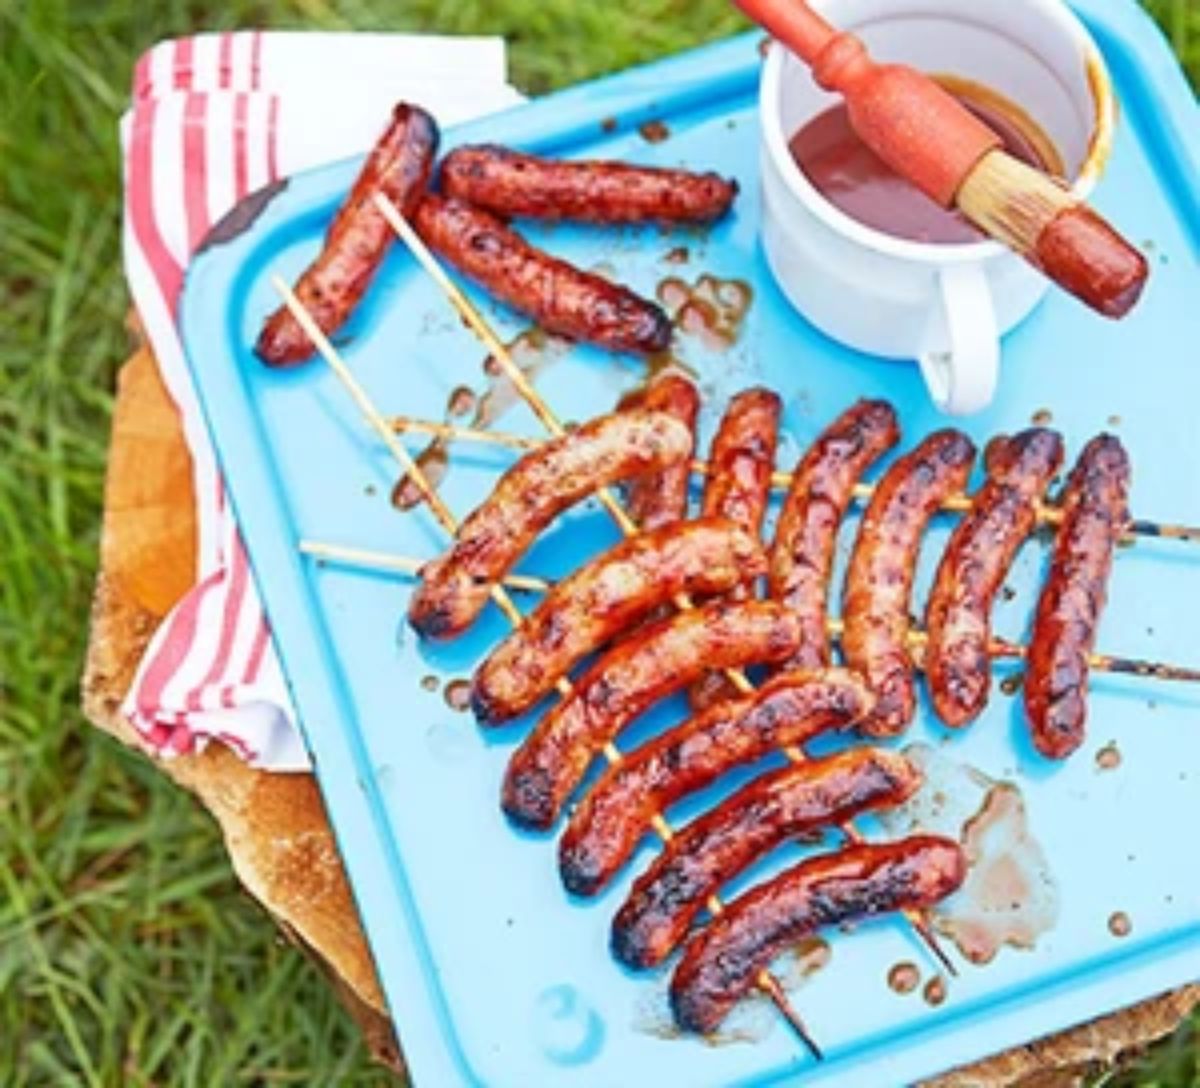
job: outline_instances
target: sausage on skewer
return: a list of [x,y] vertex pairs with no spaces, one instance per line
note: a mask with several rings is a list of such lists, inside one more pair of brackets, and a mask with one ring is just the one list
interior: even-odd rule
[[670,998],[676,1022],[685,1031],[711,1033],[753,985],[758,974],[784,949],[822,928],[893,912],[928,909],[956,890],[965,878],[966,864],[961,848],[950,839],[921,835],[890,844],[860,845],[805,861],[734,900],[689,942],[671,981]]
[[427,244],[463,274],[483,286],[492,296],[534,319],[545,331],[619,352],[654,354],[668,348],[672,334],[671,322],[659,306],[626,289],[537,249],[490,212],[430,193],[421,203],[415,217],[416,229]]
[[867,715],[875,700],[860,677],[846,670],[835,668],[813,673],[797,672],[777,675],[756,692],[711,707],[633,751],[602,774],[574,812],[559,844],[560,875],[569,892],[590,896],[601,890],[630,858],[655,815],[681,799],[703,789],[736,767],[749,764],[780,748],[801,744],[830,729],[844,729]]
[[727,213],[739,189],[736,181],[715,174],[635,165],[621,162],[550,160],[493,145],[459,147],[444,159],[440,174],[442,191],[448,196],[478,206],[504,217],[515,216],[554,220],[574,220],[600,224],[677,223],[709,224]]
[[760,777],[678,832],[639,879],[612,923],[612,947],[615,957],[632,968],[646,968],[660,964],[678,945],[711,896],[772,848],[804,832],[843,823],[865,812],[900,805],[920,786],[921,773],[899,753],[858,748],[828,759],[789,766]]
[[471,703],[481,724],[494,724],[518,716],[545,696],[574,665],[680,594],[720,593],[764,572],[766,561],[757,538],[727,520],[704,519],[670,525],[626,539],[559,582],[517,629],[491,653],[475,674]]
[[736,395],[730,402],[712,444],[709,461],[709,475],[702,502],[702,512],[707,516],[727,517],[756,534],[760,532],[769,501],[772,472],[774,468],[782,403],[778,395],[764,388],[752,388]]
[[689,431],[676,419],[666,414],[630,411],[600,417],[524,456],[503,474],[491,496],[461,524],[449,552],[426,565],[409,609],[409,622],[420,635],[441,639],[460,633],[481,613],[491,592],[539,534],[559,513],[601,488],[618,481],[662,469],[686,459],[692,443]]
[[[632,519],[645,532],[685,519],[687,515],[691,465],[685,463],[634,479],[626,487],[626,509]],[[659,376],[644,389],[622,403],[622,409],[639,408],[643,410],[665,412],[674,416],[687,426],[693,437],[693,448],[688,458],[694,454],[696,420],[699,409],[699,394],[694,383],[679,373],[670,371]]]
[[[736,395],[729,403],[711,447],[708,476],[702,502],[704,515],[729,518],[755,534],[759,535],[770,499],[771,477],[774,469],[782,404],[777,394],[763,388],[751,388]],[[693,709],[698,710],[733,696],[735,692],[729,680],[718,671],[709,671],[689,690],[689,701]],[[734,599],[744,599],[746,593],[733,593]]]
[[874,712],[859,727],[873,737],[898,735],[911,722],[916,706],[913,662],[905,641],[910,628],[909,608],[912,586],[922,535],[931,517],[950,495],[964,490],[975,455],[975,447],[963,433],[950,429],[936,432],[891,467],[876,488],[860,525],[845,582],[842,646],[847,665],[863,673],[878,699]]
[[1108,581],[1115,549],[1128,524],[1129,459],[1120,441],[1112,435],[1099,435],[1086,446],[1067,481],[1060,503],[1063,515],[1055,542],[1049,577],[1040,596],[1028,653],[1023,695],[1035,745],[1046,758],[1065,759],[1083,742],[1087,711],[1088,659],[1095,642],[1099,619],[1106,602]]
[[[301,276],[294,289],[296,296],[326,335],[331,335],[345,323],[367,289],[393,239],[393,232],[374,203],[374,194],[383,193],[407,216],[412,213],[425,192],[440,136],[434,119],[419,107],[401,103],[395,107],[390,124],[367,157],[349,195],[329,227],[322,252]],[[315,347],[285,305],[275,312],[266,322],[257,341],[256,352],[270,366],[288,366],[312,356]]]
[[974,720],[986,706],[992,674],[989,646],[991,641],[991,613],[994,599],[1021,546],[1036,527],[1039,502],[1062,464],[1063,446],[1060,434],[1043,428],[1031,428],[1011,438],[995,438],[984,453],[988,479],[974,499],[971,509],[956,527],[941,560],[926,610],[927,641],[924,657],[927,685],[936,714],[946,725],[959,728]]
[[827,596],[834,560],[838,532],[852,498],[854,487],[866,470],[899,441],[900,434],[894,408],[883,400],[861,400],[841,415],[815,440],[798,463],[780,514],[770,559],[770,596],[791,608],[801,619],[803,630],[800,652],[785,668],[823,668],[831,662],[830,641],[827,632]]
[[698,677],[706,666],[737,668],[756,663],[776,663],[795,651],[797,624],[782,608],[770,602],[716,603],[679,614],[640,630],[603,657],[582,676],[571,694],[546,714],[510,760],[503,788],[503,809],[519,825],[542,829],[549,828],[601,749],[638,715]]

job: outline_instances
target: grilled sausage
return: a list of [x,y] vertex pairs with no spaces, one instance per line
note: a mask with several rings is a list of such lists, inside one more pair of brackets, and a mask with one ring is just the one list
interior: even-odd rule
[[914,716],[916,703],[912,660],[905,642],[910,628],[909,607],[913,580],[922,536],[930,519],[949,495],[962,490],[969,476],[976,451],[968,437],[953,429],[935,432],[891,467],[877,486],[861,523],[847,574],[844,593],[842,646],[847,665],[863,673],[878,699],[874,713],[859,727],[870,736],[891,736],[902,732]]
[[408,619],[419,635],[444,639],[461,632],[481,613],[492,590],[554,517],[575,503],[610,483],[661,469],[686,458],[691,444],[690,433],[677,419],[661,413],[621,412],[598,418],[522,457],[501,477],[494,491],[460,526],[450,551],[424,566],[421,583],[412,597]]
[[801,744],[831,728],[846,728],[868,713],[875,700],[861,679],[847,670],[835,668],[814,673],[800,672],[778,675],[756,692],[709,708],[626,755],[620,763],[605,770],[573,814],[559,844],[560,873],[567,890],[579,895],[592,895],[601,890],[632,855],[655,813],[704,788],[738,766],[750,764],[779,748]]
[[[771,478],[774,468],[782,403],[777,394],[762,388],[752,388],[736,395],[730,402],[712,444],[709,461],[710,471],[702,501],[702,511],[707,516],[727,517],[756,534],[760,533],[770,496]],[[729,680],[718,671],[709,671],[689,690],[689,703],[697,711],[736,694]],[[731,595],[736,599],[745,599],[745,592]]]
[[[625,506],[630,516],[643,531],[653,530],[685,518],[687,514],[691,465],[683,463],[659,472],[638,477],[627,485]],[[669,371],[656,378],[650,385],[622,404],[623,408],[640,408],[644,410],[665,412],[674,416],[687,426],[693,437],[693,454],[694,449],[696,421],[699,409],[699,394],[693,382],[677,372]]]
[[900,805],[920,786],[921,773],[899,753],[857,748],[826,760],[788,766],[759,778],[677,833],[635,884],[630,895],[613,921],[611,946],[617,959],[633,968],[649,968],[662,962],[681,942],[711,896],[773,847],[805,832],[842,823],[864,812]]
[[974,720],[986,706],[992,674],[989,646],[991,639],[991,615],[994,599],[1018,552],[1036,525],[1039,501],[1063,462],[1062,436],[1043,428],[1032,428],[1010,438],[994,439],[985,452],[988,479],[974,499],[972,507],[955,529],[940,562],[926,610],[927,641],[924,657],[927,685],[936,714],[946,725],[959,728]]
[[521,625],[493,651],[475,674],[472,698],[475,713],[483,725],[514,718],[544,697],[575,664],[680,593],[719,593],[763,573],[767,562],[757,539],[732,523],[718,518],[682,522],[626,539],[558,583]]
[[800,652],[785,668],[825,668],[831,660],[829,638],[826,631],[828,589],[833,567],[838,533],[857,484],[867,468],[897,443],[900,436],[895,410],[885,401],[863,400],[852,406],[822,432],[799,461],[780,514],[770,558],[770,596],[791,608],[801,620],[803,632]]
[[921,835],[890,844],[857,845],[837,853],[810,858],[736,899],[689,942],[671,981],[670,999],[676,1021],[681,1029],[705,1034],[714,1031],[755,982],[758,975],[783,950],[819,929],[904,910],[929,908],[956,890],[965,878],[966,864],[961,848],[950,839]]
[[1087,711],[1088,659],[1094,645],[1099,619],[1105,603],[1114,550],[1128,524],[1129,459],[1118,438],[1103,434],[1089,442],[1072,471],[1061,499],[1063,518],[1055,542],[1049,577],[1040,596],[1026,662],[1024,697],[1035,746],[1046,758],[1065,759],[1083,742]]
[[736,181],[711,174],[606,161],[566,161],[541,158],[493,145],[460,147],[447,156],[441,167],[441,189],[447,196],[484,208],[502,217],[515,216],[554,220],[573,220],[599,224],[676,223],[711,223],[727,213],[739,189]]
[[[369,155],[347,199],[329,227],[322,252],[301,276],[294,289],[297,297],[325,334],[330,335],[343,325],[368,288],[394,235],[374,203],[375,193],[384,193],[406,216],[411,214],[425,192],[440,136],[435,122],[428,112],[402,102],[395,107],[390,124]],[[310,357],[316,349],[288,309],[282,306],[265,322],[255,349],[262,360],[273,366],[289,366]]]
[[797,624],[781,607],[769,602],[717,603],[678,614],[639,631],[605,655],[582,676],[572,694],[553,708],[512,756],[503,786],[503,809],[519,825],[543,829],[551,826],[570,794],[581,781],[595,755],[630,722],[655,703],[686,686],[707,666],[736,668],[755,663],[774,663],[794,652]]
[[672,334],[671,323],[661,308],[630,290],[582,270],[535,247],[493,215],[470,205],[431,194],[420,203],[414,223],[425,242],[457,269],[510,307],[532,317],[547,332],[598,345],[618,353],[653,354],[668,348]]
[[760,531],[769,500],[771,481],[775,460],[782,403],[777,393],[761,388],[752,388],[736,395],[730,402],[713,442],[709,458],[710,474],[703,497],[702,508],[703,515],[727,517],[755,533]]

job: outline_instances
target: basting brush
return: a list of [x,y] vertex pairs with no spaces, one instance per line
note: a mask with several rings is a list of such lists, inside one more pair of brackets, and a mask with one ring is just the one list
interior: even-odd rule
[[861,140],[890,167],[944,207],[956,207],[982,231],[1011,248],[1058,285],[1104,316],[1118,319],[1130,311],[1140,296],[1150,270],[1144,256],[1090,207],[1053,178],[1004,152],[1000,137],[928,76],[906,65],[874,63],[858,37],[835,29],[802,0],[733,0],[737,6],[808,64],[818,85],[844,97],[850,121]]

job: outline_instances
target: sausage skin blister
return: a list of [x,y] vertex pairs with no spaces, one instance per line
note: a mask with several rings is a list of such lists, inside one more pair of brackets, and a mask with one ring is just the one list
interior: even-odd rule
[[584,271],[537,248],[488,211],[430,193],[419,205],[414,221],[417,231],[429,246],[462,273],[482,286],[494,297],[531,318],[547,332],[621,352],[646,355],[661,352],[669,346],[672,335],[671,323],[661,308],[628,289]]
[[894,408],[882,400],[861,400],[846,411],[818,436],[798,463],[779,517],[770,558],[769,595],[792,609],[801,620],[803,631],[800,652],[785,668],[823,668],[831,662],[830,640],[827,632],[828,588],[832,573],[838,533],[857,484],[868,468],[899,442],[900,432]]
[[1063,460],[1062,436],[1043,428],[1031,428],[1011,438],[998,438],[989,443],[985,456],[988,480],[973,499],[972,507],[956,527],[943,554],[926,609],[927,642],[924,654],[926,681],[935,712],[946,725],[959,728],[974,720],[986,706],[992,675],[989,647],[992,635],[991,617],[994,600],[1017,554],[1036,526],[1039,504]]
[[547,713],[511,758],[504,781],[502,804],[505,812],[520,825],[542,829],[549,828],[603,746],[614,739],[627,724],[656,703],[683,688],[707,667],[734,668],[783,660],[795,650],[797,625],[784,609],[770,602],[716,603],[668,618],[636,632],[597,661],[579,680],[571,694]]
[[482,611],[491,593],[541,531],[561,512],[605,486],[646,473],[658,471],[687,458],[691,445],[691,434],[678,420],[666,414],[631,411],[602,416],[522,457],[504,473],[491,495],[461,523],[449,552],[425,565],[420,583],[410,603],[409,622],[421,636],[444,639],[462,632]]
[[900,805],[919,788],[921,773],[901,754],[859,747],[825,760],[790,765],[751,782],[713,809],[678,831],[637,882],[613,922],[611,944],[615,957],[632,968],[657,966],[678,946],[713,894],[774,847],[807,831],[844,824],[862,813]]
[[1034,744],[1043,756],[1063,760],[1079,747],[1084,738],[1087,712],[1088,659],[1094,647],[1099,620],[1107,598],[1107,585],[1116,546],[1129,524],[1128,497],[1131,470],[1127,454],[1117,437],[1100,435],[1086,446],[1070,475],[1060,500],[1063,517],[1056,537],[1048,578],[1040,597],[1026,659],[1024,698]]
[[601,224],[677,223],[707,224],[726,215],[738,191],[737,181],[714,174],[636,165],[621,162],[550,160],[493,145],[459,147],[444,159],[440,173],[441,189],[446,195],[501,215],[553,220],[570,220]]
[[688,1032],[709,1033],[717,1029],[736,1003],[749,992],[759,974],[778,954],[820,929],[901,911],[928,909],[959,888],[966,874],[966,863],[960,846],[952,840],[921,834],[895,843],[852,846],[838,853],[810,858],[734,900],[688,943],[671,981],[670,1000],[677,1025]]
[[472,705],[481,724],[495,724],[519,715],[543,698],[573,666],[682,593],[720,593],[764,573],[766,561],[759,540],[734,524],[719,518],[672,524],[624,540],[559,582],[535,609],[485,660],[474,677]]
[[797,672],[777,675],[756,692],[712,706],[626,755],[618,765],[607,768],[575,810],[559,844],[559,869],[566,889],[581,896],[599,892],[631,857],[654,815],[687,796],[702,790],[735,768],[755,762],[779,748],[803,744],[829,729],[845,729],[867,715],[875,701],[862,679],[848,670],[834,668],[817,672]]
[[[644,532],[685,519],[687,515],[691,466],[685,462],[654,474],[648,474],[632,480],[626,487],[625,504],[628,514]],[[696,422],[699,410],[699,394],[694,383],[679,373],[668,372],[659,376],[644,389],[622,402],[622,409],[638,408],[647,411],[665,412],[679,419],[691,431],[693,444],[689,459],[694,455]]]
[[[761,388],[751,388],[736,395],[728,405],[710,449],[709,471],[701,506],[704,515],[729,518],[757,535],[761,530],[770,499],[771,479],[774,470],[782,403],[777,393]],[[698,711],[732,696],[736,693],[729,679],[717,671],[709,671],[689,690],[689,704]],[[746,592],[731,594],[736,599],[744,599]]]
[[[327,337],[342,326],[365,293],[395,235],[373,201],[376,193],[383,193],[407,217],[425,194],[440,135],[433,117],[418,107],[402,103],[395,107],[390,124],[372,149],[349,195],[329,227],[321,253],[296,282],[294,293]],[[287,366],[306,360],[316,349],[286,306],[269,316],[257,340],[256,353],[270,366]]]
[[842,646],[846,664],[862,673],[879,700],[874,712],[859,728],[873,737],[900,734],[913,719],[916,705],[913,661],[906,644],[910,626],[909,607],[920,544],[929,520],[948,497],[966,487],[976,450],[966,435],[954,430],[937,431],[892,465],[877,486],[861,522],[846,577],[844,593]]

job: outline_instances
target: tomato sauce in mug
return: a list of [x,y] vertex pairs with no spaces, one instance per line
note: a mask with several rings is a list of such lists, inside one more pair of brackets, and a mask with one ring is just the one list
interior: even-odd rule
[[[788,146],[794,159],[817,190],[836,207],[864,225],[899,238],[925,243],[954,244],[977,242],[986,237],[957,210],[942,207],[893,170],[862,142],[851,126],[844,103],[839,103],[810,120],[794,134]],[[938,77],[939,82],[1001,137],[1005,151],[1028,164],[1057,175],[1063,173],[1061,159],[1051,141],[1021,109],[993,91],[957,78]]]

